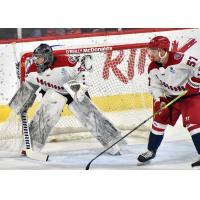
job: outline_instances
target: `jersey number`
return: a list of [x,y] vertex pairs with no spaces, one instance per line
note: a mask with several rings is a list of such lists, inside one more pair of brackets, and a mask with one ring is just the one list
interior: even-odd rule
[[194,57],[190,56],[186,64],[190,66],[195,67],[196,65],[196,61],[198,61],[198,59]]

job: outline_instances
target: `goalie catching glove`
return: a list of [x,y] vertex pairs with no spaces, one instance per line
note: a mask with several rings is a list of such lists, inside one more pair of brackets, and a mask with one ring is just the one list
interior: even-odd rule
[[82,102],[85,96],[85,94],[88,88],[87,86],[74,80],[70,81],[64,84],[63,87],[65,88],[75,101],[80,103],[81,102]]

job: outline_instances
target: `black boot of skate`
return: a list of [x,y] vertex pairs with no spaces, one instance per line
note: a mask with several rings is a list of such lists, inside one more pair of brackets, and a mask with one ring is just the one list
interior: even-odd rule
[[140,155],[139,155],[137,159],[138,159],[138,161],[143,163],[148,161],[152,159],[156,156],[156,152],[153,151],[149,151],[148,149],[148,151]]
[[195,168],[193,167],[198,167],[199,170],[200,166],[200,158],[199,160],[191,164],[191,167]]

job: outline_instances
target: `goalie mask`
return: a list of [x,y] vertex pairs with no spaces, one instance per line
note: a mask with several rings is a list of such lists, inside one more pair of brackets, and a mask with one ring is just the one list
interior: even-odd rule
[[44,72],[47,69],[53,64],[54,58],[53,52],[51,47],[47,44],[40,44],[34,51],[32,57],[33,61],[35,64],[37,68],[37,72],[40,73]]

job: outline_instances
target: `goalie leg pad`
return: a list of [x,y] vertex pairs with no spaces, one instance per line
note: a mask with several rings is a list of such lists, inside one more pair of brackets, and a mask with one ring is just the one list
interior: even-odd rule
[[64,106],[65,105],[67,100],[65,97],[58,93],[52,90],[48,90],[44,96],[42,100],[42,102],[40,106],[32,120],[29,127],[31,140],[33,149],[38,151],[42,149],[46,142],[48,136],[56,124],[59,120]]
[[28,110],[28,108],[32,106],[33,102],[34,102],[36,97],[35,90],[27,83],[22,83],[21,86],[15,94],[9,103],[10,108],[15,112],[18,114],[19,114]]
[[[90,100],[86,95],[81,103],[73,101],[69,106],[70,111],[75,115],[78,119],[92,134],[103,146],[107,148],[122,137],[121,132],[103,115],[99,110]],[[110,153],[115,154],[115,152],[117,152],[116,146],[115,146],[111,149]],[[126,143],[125,140],[122,142]]]

